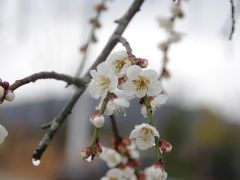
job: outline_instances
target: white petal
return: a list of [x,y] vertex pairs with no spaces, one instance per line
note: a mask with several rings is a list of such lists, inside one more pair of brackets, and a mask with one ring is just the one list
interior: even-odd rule
[[99,73],[108,74],[109,74],[109,73],[113,75],[113,73],[112,69],[109,64],[105,63],[107,62],[103,62],[101,63],[97,66],[97,70]]
[[147,110],[145,106],[143,105],[142,104],[141,110],[141,114],[146,118],[147,118]]
[[126,100],[122,98],[115,98],[113,101],[113,103],[117,105],[117,106],[124,107],[129,107],[129,102]]
[[154,144],[154,140],[153,142],[151,141],[144,141],[140,138],[136,138],[135,143],[136,141],[136,145],[139,149],[144,150],[145,150],[153,146]]
[[96,70],[92,70],[91,69],[90,74],[94,80],[96,78],[97,74]]
[[131,131],[129,138],[132,139],[137,138],[139,135],[139,128],[138,130],[135,126],[135,129]]
[[162,105],[165,104],[168,98],[167,94],[162,94],[155,96],[153,100],[150,102],[152,107],[157,107]]
[[134,83],[130,81],[128,81],[124,83],[123,88],[123,93],[128,96],[136,95],[135,94],[136,92]]
[[146,77],[150,80],[152,81],[153,80],[157,80],[158,76],[156,71],[154,70],[149,69],[151,70],[146,70],[142,72],[142,75]]
[[115,107],[113,103],[112,102],[108,102],[108,103],[104,112],[105,115],[108,116],[112,115],[114,113],[115,109]]
[[128,79],[133,80],[137,79],[137,78],[140,74],[142,71],[141,67],[137,66],[138,65],[134,65],[132,66],[127,69],[127,77]]
[[145,96],[147,92],[147,89],[143,89],[139,91],[136,91],[136,96],[139,98],[141,98]]
[[149,96],[153,96],[157,95],[161,93],[163,89],[161,82],[157,80],[156,80],[152,82],[149,87],[147,94]]
[[89,84],[89,90],[92,97],[96,99],[100,97],[102,93],[102,89],[97,85],[95,81],[92,80]]
[[110,90],[108,91],[112,91],[116,89],[118,84],[118,79],[116,75],[112,75],[112,77],[110,77],[110,81],[111,81],[108,89]]

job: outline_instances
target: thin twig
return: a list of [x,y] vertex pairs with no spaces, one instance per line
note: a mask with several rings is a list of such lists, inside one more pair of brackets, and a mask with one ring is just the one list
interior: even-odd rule
[[85,83],[80,78],[76,78],[69,76],[65,74],[62,74],[54,72],[38,72],[40,73],[35,73],[29,76],[19,80],[17,80],[8,88],[11,89],[13,91],[20,87],[29,83],[34,82],[41,79],[52,79],[64,81],[68,84],[73,84],[79,87],[85,86]]
[[[90,82],[91,77],[90,74],[90,70],[96,68],[98,64],[104,61],[116,45],[118,41],[115,37],[116,35],[120,35],[121,36],[124,31],[135,14],[139,11],[142,4],[143,4],[144,0],[135,0],[130,7],[123,16],[118,22],[118,25],[100,54],[94,63],[89,69],[82,79],[83,79],[85,83]],[[75,104],[79,98],[86,88],[86,86],[84,86],[76,91],[72,97],[55,119],[52,122],[51,126],[47,131],[35,150],[33,154],[33,159],[37,160],[41,158],[42,155],[48,146],[51,140],[59,129],[62,124],[70,113]],[[56,127],[55,124],[59,124]]]
[[126,39],[127,38],[125,38],[121,36],[116,36],[116,37],[119,41],[125,48],[128,55],[132,55],[132,49],[129,43]]
[[[95,32],[98,27],[99,29],[99,27],[93,24],[91,27],[91,29],[89,33],[87,41],[84,45],[83,49],[83,53],[79,66],[75,75],[75,77],[79,77],[82,71],[85,66],[86,62],[89,49],[89,47],[93,39],[93,38],[97,38],[95,36]],[[97,10],[96,16],[92,19],[95,19],[98,23],[99,21],[99,20],[103,11],[104,10],[99,10],[98,12]],[[102,2],[100,4],[104,6],[104,5],[106,1],[107,0],[102,0]]]
[[229,0],[231,5],[231,31],[229,36],[229,40],[233,40],[232,39],[235,29],[235,6],[233,0]]

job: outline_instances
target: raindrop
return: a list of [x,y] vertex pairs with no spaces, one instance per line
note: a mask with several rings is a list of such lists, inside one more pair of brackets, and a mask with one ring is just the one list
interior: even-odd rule
[[127,115],[126,111],[124,110],[126,109],[123,110],[124,112],[123,116],[126,117]]
[[35,166],[39,166],[40,164],[40,160],[38,159],[32,159],[32,164]]

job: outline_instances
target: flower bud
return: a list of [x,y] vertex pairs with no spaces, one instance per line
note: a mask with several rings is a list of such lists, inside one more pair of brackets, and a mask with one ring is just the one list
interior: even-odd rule
[[10,90],[8,90],[5,96],[5,99],[10,102],[14,100],[15,96],[15,94]]
[[81,156],[84,160],[88,158],[92,155],[92,152],[90,147],[87,147],[81,151],[80,154]]
[[143,68],[146,68],[148,65],[148,60],[146,59],[139,58],[138,60],[137,58],[137,63],[136,64]]
[[6,91],[9,87],[9,83],[7,81],[3,81],[2,84],[2,86]]
[[165,140],[160,140],[160,148],[163,153],[169,153],[172,149],[172,145],[168,142]]
[[104,125],[105,119],[103,115],[98,112],[95,113],[91,116],[90,121],[95,127],[100,128]]

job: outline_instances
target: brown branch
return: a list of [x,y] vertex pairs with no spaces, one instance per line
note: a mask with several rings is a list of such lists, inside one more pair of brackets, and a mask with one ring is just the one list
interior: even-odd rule
[[55,72],[38,72],[40,73],[35,73],[25,78],[18,80],[15,81],[9,88],[9,89],[13,91],[20,87],[29,83],[34,82],[41,79],[52,79],[64,81],[68,84],[73,84],[79,87],[85,86],[85,84],[81,79],[72,77],[64,74],[60,74]]
[[232,20],[231,24],[232,22],[231,31],[229,36],[229,40],[233,40],[232,39],[235,29],[235,8],[233,0],[229,0],[231,5],[231,22]]
[[[118,22],[118,25],[100,54],[94,63],[89,69],[87,73],[85,74],[83,78],[84,82],[90,82],[91,77],[90,75],[90,71],[91,69],[95,69],[97,65],[105,60],[112,50],[116,45],[118,41],[115,37],[117,35],[121,36],[124,31],[135,14],[139,11],[141,6],[144,1],[145,0],[135,0],[127,11],[123,16]],[[33,154],[33,159],[37,160],[41,158],[42,155],[48,146],[50,142],[60,127],[67,117],[71,112],[72,109],[79,98],[86,88],[86,86],[85,86],[77,90],[76,90],[76,91],[72,97],[55,119],[53,120],[51,125],[49,129],[47,131],[43,138],[38,145]]]

